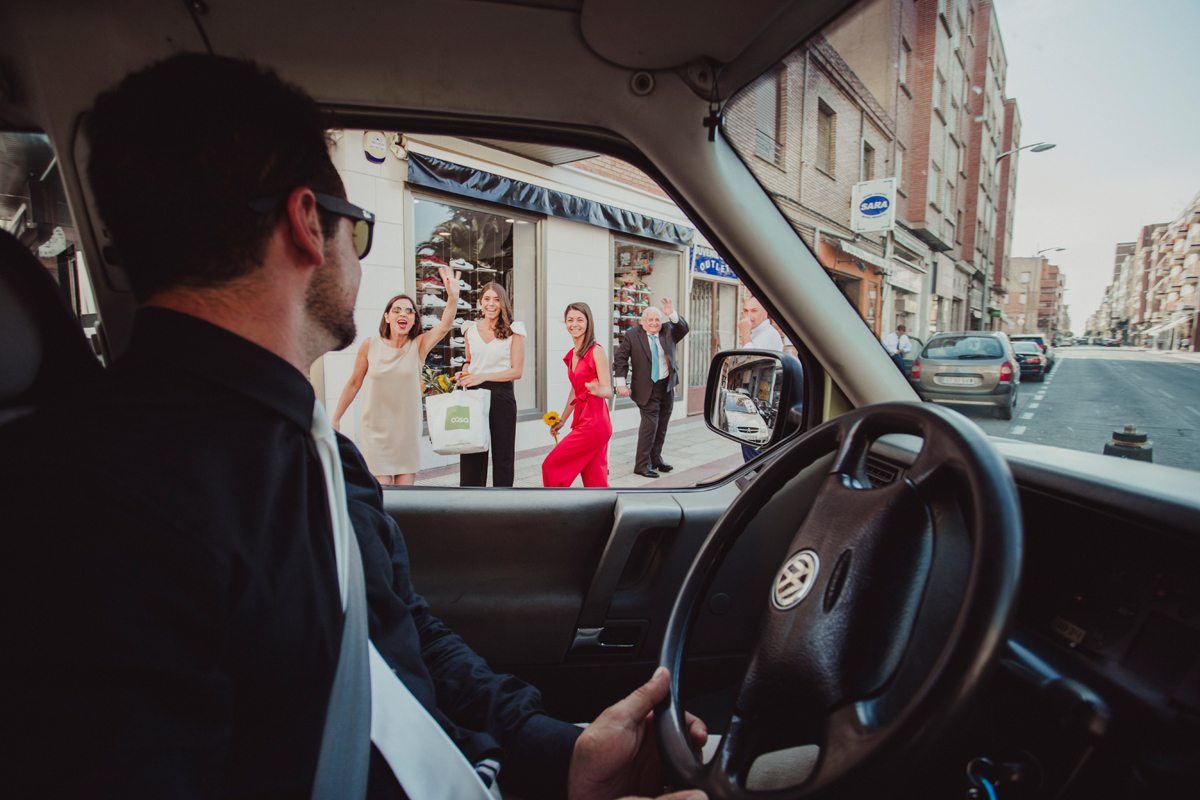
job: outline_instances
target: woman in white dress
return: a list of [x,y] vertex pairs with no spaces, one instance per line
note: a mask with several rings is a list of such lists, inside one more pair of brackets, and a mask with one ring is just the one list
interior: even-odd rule
[[426,358],[435,345],[452,330],[458,302],[460,273],[442,266],[439,271],[446,296],[445,307],[439,322],[427,331],[422,332],[418,305],[407,295],[397,295],[386,306],[377,337],[370,337],[360,345],[352,374],[342,392],[331,420],[334,430],[340,430],[340,420],[361,388],[363,395],[360,411],[360,447],[369,468],[381,484],[412,485],[420,468],[419,440],[422,427],[421,372]]
[[[467,361],[463,372],[456,375],[458,385],[465,388],[487,389],[491,391],[489,423],[492,467],[492,483],[494,487],[512,487],[514,481],[516,406],[513,382],[521,378],[523,370],[525,326],[513,320],[512,306],[506,291],[499,283],[491,282],[483,287],[479,302],[484,319],[462,323],[462,330],[466,341]],[[486,486],[489,452],[460,455],[460,486]]]

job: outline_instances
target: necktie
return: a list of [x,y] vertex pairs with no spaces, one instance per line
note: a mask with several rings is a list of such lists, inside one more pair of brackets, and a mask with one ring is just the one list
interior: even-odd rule
[[657,335],[649,335],[652,359],[651,376],[652,382],[657,383],[660,379],[660,374],[659,353],[657,343]]
[[[414,800],[492,800],[492,796],[470,763],[446,733],[394,673],[370,641],[356,657],[369,665],[369,677],[364,673],[358,679],[365,684],[369,681],[369,739],[382,754],[408,796]],[[340,591],[345,609],[351,590],[361,594],[363,641],[366,637],[365,590],[363,586],[361,561],[346,502],[345,484],[336,438],[323,406],[318,401],[314,407],[312,431],[325,475]],[[361,790],[357,795],[342,790],[341,797],[365,797],[369,752],[367,747],[361,770]],[[325,741],[322,742],[322,758],[318,767],[318,780],[325,761]],[[352,614],[347,610],[347,625]],[[327,720],[326,733],[331,730]],[[343,667],[339,658],[339,673]]]

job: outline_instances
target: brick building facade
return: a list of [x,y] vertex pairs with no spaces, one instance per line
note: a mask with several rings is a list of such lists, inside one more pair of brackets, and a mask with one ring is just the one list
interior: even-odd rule
[[[725,133],[868,325],[879,335],[900,322],[923,337],[936,330],[1000,328],[1015,209],[1016,157],[996,158],[1019,147],[1021,124],[1016,102],[1005,96],[1006,60],[995,11],[990,1],[953,0],[913,3],[900,0],[863,0],[729,102],[725,111]],[[897,226],[893,232],[856,235],[851,228],[851,193],[859,180],[896,177]]]

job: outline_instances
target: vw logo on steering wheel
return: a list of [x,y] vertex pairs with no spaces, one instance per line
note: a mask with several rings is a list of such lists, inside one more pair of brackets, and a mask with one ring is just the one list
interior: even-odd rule
[[790,557],[777,576],[772,594],[772,604],[781,611],[787,611],[799,604],[809,593],[814,585],[820,568],[820,562],[817,553],[812,550],[803,550]]

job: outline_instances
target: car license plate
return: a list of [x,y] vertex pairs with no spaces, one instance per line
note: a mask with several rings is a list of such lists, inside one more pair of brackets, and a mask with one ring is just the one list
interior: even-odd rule
[[943,376],[939,378],[940,383],[947,385],[955,385],[972,386],[977,384],[977,378],[966,376]]

